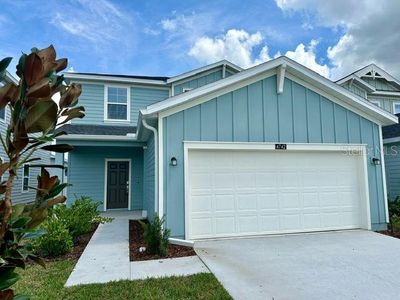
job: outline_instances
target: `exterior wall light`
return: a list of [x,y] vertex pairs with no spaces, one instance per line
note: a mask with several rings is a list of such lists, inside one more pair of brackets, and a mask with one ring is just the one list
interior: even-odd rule
[[172,157],[170,161],[170,165],[173,166],[177,166],[177,161],[176,157]]
[[381,163],[380,159],[375,157],[373,158],[372,159],[372,163],[375,165],[380,165]]

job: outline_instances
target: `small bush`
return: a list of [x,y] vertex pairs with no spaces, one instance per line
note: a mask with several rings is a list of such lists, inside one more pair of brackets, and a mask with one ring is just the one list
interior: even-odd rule
[[54,215],[60,219],[65,225],[68,230],[74,239],[81,235],[85,234],[91,231],[95,224],[110,222],[112,219],[101,217],[98,208],[102,203],[93,201],[90,197],[83,196],[78,199],[69,207],[62,205],[56,207],[53,211]]
[[388,206],[389,210],[390,226],[392,231],[395,230],[400,230],[400,195],[393,200],[390,200]]
[[68,252],[72,249],[73,243],[72,237],[62,221],[53,216],[48,218],[46,222],[42,225],[46,233],[38,238],[34,242],[34,247],[39,254],[43,256],[59,256],[64,254]]
[[156,254],[162,257],[167,256],[168,252],[168,248],[169,242],[168,240],[170,236],[170,229],[163,229],[162,227],[165,222],[165,217],[160,219],[156,213],[152,222],[148,223],[140,222],[143,228],[144,232],[144,239],[147,245],[148,251],[152,254]]

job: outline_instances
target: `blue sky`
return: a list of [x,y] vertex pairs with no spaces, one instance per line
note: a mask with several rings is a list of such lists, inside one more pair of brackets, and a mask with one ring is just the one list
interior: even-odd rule
[[[105,0],[22,1],[0,0],[2,9],[0,13],[0,56],[18,56],[21,51],[28,52],[31,47],[45,47],[50,44],[54,44],[60,57],[69,57],[69,66],[78,72],[93,72],[150,75],[175,75],[193,68],[225,58],[246,68],[284,53],[327,77],[337,77],[373,61],[397,73],[398,67],[394,68],[393,63],[397,63],[396,57],[391,61],[377,51],[372,52],[368,43],[377,44],[370,39],[360,48],[358,41],[367,33],[359,31],[365,21],[358,14],[365,13],[374,14],[371,8],[372,1],[365,0],[355,1],[351,0],[321,1],[314,0],[226,1],[120,1]],[[383,12],[379,15],[370,15],[386,20],[394,7],[384,6]],[[353,6],[362,12],[352,12]],[[378,38],[380,32],[374,32]],[[354,22],[359,17],[359,23]]]

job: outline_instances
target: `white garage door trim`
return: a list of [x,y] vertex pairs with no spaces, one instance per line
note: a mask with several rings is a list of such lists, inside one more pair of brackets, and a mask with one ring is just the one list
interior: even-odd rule
[[190,150],[232,150],[245,151],[249,150],[270,151],[310,152],[314,151],[321,152],[346,152],[355,155],[359,155],[363,162],[360,164],[362,169],[358,170],[362,173],[365,177],[361,180],[362,184],[361,189],[362,193],[361,197],[366,200],[360,207],[361,211],[362,221],[361,227],[370,230],[371,228],[371,224],[368,183],[367,162],[367,150],[365,144],[308,144],[290,143],[286,144],[286,150],[275,150],[276,143],[261,143],[223,142],[200,142],[184,141],[184,176],[185,198],[185,240],[191,240],[190,232],[190,213],[189,190],[189,154]]

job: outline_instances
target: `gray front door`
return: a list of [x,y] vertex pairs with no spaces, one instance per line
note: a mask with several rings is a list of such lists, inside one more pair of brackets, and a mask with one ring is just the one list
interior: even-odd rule
[[128,208],[129,192],[129,161],[108,161],[107,164],[107,209],[113,209]]

